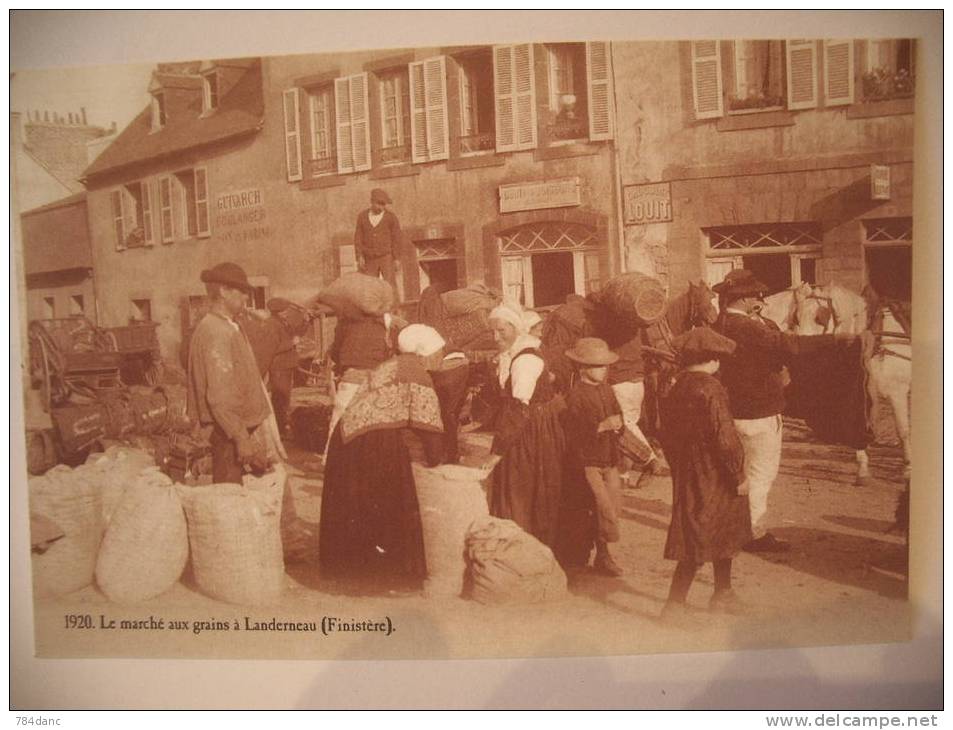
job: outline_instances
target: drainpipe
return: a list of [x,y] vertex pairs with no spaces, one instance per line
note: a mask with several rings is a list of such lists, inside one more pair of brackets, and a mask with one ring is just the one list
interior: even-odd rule
[[613,137],[611,144],[612,175],[615,196],[616,222],[618,239],[619,273],[625,273],[627,268],[622,183],[622,172],[619,149],[619,133],[616,79],[614,57],[614,43],[609,42],[609,56],[612,97],[611,115],[613,127]]

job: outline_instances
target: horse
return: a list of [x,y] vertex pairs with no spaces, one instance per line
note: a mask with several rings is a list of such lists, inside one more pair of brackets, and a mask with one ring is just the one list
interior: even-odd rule
[[[868,331],[874,335],[876,344],[866,358],[868,395],[875,406],[881,396],[888,400],[893,411],[896,430],[902,444],[904,459],[904,476],[909,478],[911,466],[910,421],[910,394],[912,375],[912,352],[909,322],[896,302],[880,301],[870,289],[864,296],[837,284],[812,287],[809,294],[799,297],[795,331],[799,334],[861,333]],[[857,452],[859,466],[858,479],[862,480],[869,475],[867,452]]]

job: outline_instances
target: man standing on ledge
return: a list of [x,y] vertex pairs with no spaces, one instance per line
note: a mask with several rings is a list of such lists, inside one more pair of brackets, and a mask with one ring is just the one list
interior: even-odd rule
[[244,270],[235,263],[225,262],[202,272],[201,279],[205,284],[212,307],[198,324],[192,336],[189,353],[188,378],[188,410],[191,421],[211,427],[210,440],[214,483],[242,483],[243,466],[248,465],[259,471],[266,469],[268,460],[265,443],[252,438],[252,432],[270,417],[271,410],[249,341],[236,320],[246,305],[246,297],[253,291]]
[[401,230],[397,216],[385,207],[393,202],[386,192],[380,189],[373,189],[371,193],[371,207],[359,213],[356,227],[354,243],[360,271],[371,276],[381,276],[397,288],[395,265],[399,258],[401,246]]
[[783,366],[796,356],[830,345],[836,339],[845,339],[834,335],[800,336],[782,332],[754,316],[767,289],[750,270],[738,269],[728,273],[723,281],[712,288],[719,295],[723,306],[713,329],[738,344],[734,354],[723,358],[721,368],[721,381],[727,391],[734,424],[744,448],[744,477],[748,481],[751,524],[755,538],[742,549],[751,552],[777,552],[789,550],[790,545],[766,531],[761,524],[767,510],[769,492],[779,471],[782,445],[782,413],[784,406]]

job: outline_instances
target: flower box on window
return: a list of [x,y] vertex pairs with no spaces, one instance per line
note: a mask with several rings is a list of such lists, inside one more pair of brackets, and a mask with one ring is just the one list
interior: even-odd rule
[[877,69],[862,76],[864,101],[881,101],[913,97],[915,84],[915,76],[905,69],[901,69],[896,72],[884,69]]
[[730,112],[743,112],[766,111],[784,108],[784,98],[780,96],[750,96],[746,98],[740,98],[733,96],[728,96],[728,107]]
[[588,120],[575,118],[557,118],[548,127],[549,138],[554,141],[563,141],[570,140],[587,139],[588,135]]
[[381,158],[381,164],[392,164],[406,162],[410,162],[411,158],[411,150],[409,145],[405,144],[381,148],[380,154]]
[[476,134],[460,138],[461,153],[465,154],[491,151],[495,149],[495,134],[492,132],[484,134]]
[[338,170],[337,158],[331,154],[331,156],[321,157],[316,159],[312,159],[308,161],[310,173],[311,177],[329,174],[336,174]]
[[144,230],[141,226],[132,230],[125,238],[124,245],[127,248],[142,247],[145,245],[145,234]]

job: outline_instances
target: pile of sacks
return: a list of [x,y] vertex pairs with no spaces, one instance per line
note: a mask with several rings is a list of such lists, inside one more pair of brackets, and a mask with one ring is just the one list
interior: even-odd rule
[[286,474],[281,466],[260,478],[246,477],[243,485],[183,486],[166,477],[145,452],[118,447],[92,457],[88,463],[74,469],[62,465],[29,480],[34,596],[58,597],[95,583],[112,602],[129,604],[148,600],[168,591],[181,579],[190,559],[196,588],[212,598],[242,605],[270,605],[279,601],[284,583],[284,565],[279,521]]
[[451,347],[466,350],[494,349],[493,339],[488,317],[491,310],[501,302],[501,296],[481,282],[477,282],[464,288],[441,293],[435,287],[431,287],[422,294],[419,309],[419,318],[421,322],[437,329]]

